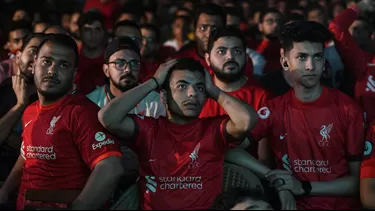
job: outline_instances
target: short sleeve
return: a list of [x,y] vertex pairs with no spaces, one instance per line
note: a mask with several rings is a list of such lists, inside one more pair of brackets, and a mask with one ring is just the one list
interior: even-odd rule
[[375,153],[373,149],[373,148],[375,141],[375,122],[374,120],[368,130],[365,143],[365,147],[363,160],[361,166],[361,179],[364,178],[375,178]]
[[269,134],[271,127],[272,122],[273,112],[272,106],[270,102],[267,103],[257,111],[258,115],[258,122],[256,126],[251,130],[251,138],[255,141],[259,141],[264,138]]
[[150,138],[153,138],[153,131],[149,129],[156,125],[156,121],[158,121],[158,120],[151,117],[146,117],[134,114],[135,115],[128,115],[133,119],[135,126],[134,133],[132,137],[129,139],[133,139],[128,143],[132,143],[129,146],[134,152],[139,153],[138,149],[142,148],[142,146],[149,144]]
[[94,104],[90,102],[80,105],[79,108],[74,108],[72,112],[73,112],[73,120],[71,125],[73,132],[75,144],[80,152],[83,159],[87,166],[91,169],[93,169],[97,163],[111,156],[121,156],[120,148],[117,139],[108,132],[100,123],[97,117],[97,113],[99,112],[99,108]]
[[217,142],[224,152],[225,151],[227,150],[235,147],[242,143],[242,140],[239,140],[235,138],[228,134],[226,127],[227,124],[230,119],[228,115],[222,115],[220,116],[204,118],[203,117],[201,124],[209,125],[212,129],[213,140],[217,140]]
[[360,108],[356,106],[351,107],[347,112],[349,112],[348,125],[346,131],[346,152],[348,161],[351,162],[361,161],[363,156],[364,150],[364,123],[363,114],[364,114]]

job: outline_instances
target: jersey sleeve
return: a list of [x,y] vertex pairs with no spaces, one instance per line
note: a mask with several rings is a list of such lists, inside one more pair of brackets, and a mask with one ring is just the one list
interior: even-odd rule
[[208,124],[212,125],[213,131],[213,139],[217,141],[220,147],[223,151],[227,151],[228,149],[233,148],[237,146],[242,143],[243,140],[240,140],[233,137],[229,134],[228,133],[226,129],[227,124],[230,119],[228,115],[223,115],[219,116],[206,118],[204,120],[208,122],[202,124]]
[[273,109],[272,102],[267,102],[266,104],[257,111],[258,115],[258,122],[256,126],[251,130],[250,136],[253,141],[259,141],[264,138],[269,134],[272,124]]
[[94,104],[90,102],[82,105],[77,109],[73,109],[73,118],[71,126],[73,133],[75,143],[84,161],[89,168],[93,169],[97,163],[111,156],[121,156],[120,148],[117,139],[106,130],[100,123],[97,117],[97,113],[99,112],[99,108]]
[[129,147],[136,153],[143,153],[138,150],[141,149],[147,145],[152,144],[149,142],[153,141],[153,136],[152,138],[153,133],[152,128],[157,123],[155,122],[159,120],[149,117],[139,116],[135,114],[136,115],[129,115],[133,120],[135,125],[135,129],[133,136],[129,139],[133,139],[129,142]]
[[357,106],[353,106],[347,111],[349,112],[348,125],[346,131],[346,150],[347,158],[349,162],[361,161],[363,156],[364,150],[364,129],[363,125],[364,125],[363,113],[361,109]]
[[375,120],[374,120],[368,130],[365,143],[365,147],[363,160],[361,166],[361,179],[364,178],[375,178],[375,153],[373,149],[373,148],[375,141]]

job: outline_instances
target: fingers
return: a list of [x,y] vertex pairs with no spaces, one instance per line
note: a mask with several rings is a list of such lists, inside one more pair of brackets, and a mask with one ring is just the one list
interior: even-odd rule
[[270,176],[266,178],[270,183],[270,184],[274,184],[276,181],[280,179],[285,181],[286,182],[287,180],[291,180],[291,179],[290,175],[274,175]]
[[291,175],[291,172],[285,170],[281,170],[277,169],[276,170],[272,170],[266,173],[265,176],[266,178],[272,176],[276,174],[281,175]]
[[168,67],[168,68],[173,66],[173,65],[177,63],[178,59],[174,59],[170,60],[162,64],[164,67]]

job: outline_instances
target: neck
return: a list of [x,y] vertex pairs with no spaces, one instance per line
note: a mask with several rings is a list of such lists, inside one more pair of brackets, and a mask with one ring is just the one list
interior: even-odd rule
[[248,78],[244,76],[243,76],[236,81],[232,82],[226,82],[220,81],[215,75],[214,79],[215,85],[223,91],[226,92],[232,92],[238,90],[247,82]]
[[43,96],[38,92],[38,96],[39,100],[41,106],[47,106],[52,104],[60,100],[66,96],[71,92],[69,90],[69,92],[62,96],[54,99],[48,99]]
[[110,93],[111,91],[112,95],[114,95],[116,98],[120,96],[123,92],[115,87],[111,82],[109,87],[110,89]]
[[85,56],[89,58],[96,58],[102,55],[103,51],[102,47],[96,48],[89,48],[85,46],[82,46],[82,51],[81,53]]
[[319,98],[320,97],[322,92],[322,88],[320,84],[319,84],[314,87],[310,88],[306,88],[302,86],[295,86],[294,88],[294,92],[297,99],[303,102],[312,102]]
[[181,116],[172,114],[167,108],[167,116],[169,121],[176,124],[180,125],[184,125],[189,123],[195,120],[196,120],[196,118],[182,117]]

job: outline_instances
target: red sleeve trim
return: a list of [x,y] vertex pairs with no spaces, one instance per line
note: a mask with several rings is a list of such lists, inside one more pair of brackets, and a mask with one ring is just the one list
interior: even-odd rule
[[98,157],[91,163],[90,168],[90,169],[94,169],[95,165],[101,161],[109,157],[113,156],[117,156],[122,157],[122,154],[121,153],[116,151],[111,151],[113,152],[107,152],[103,154]]

